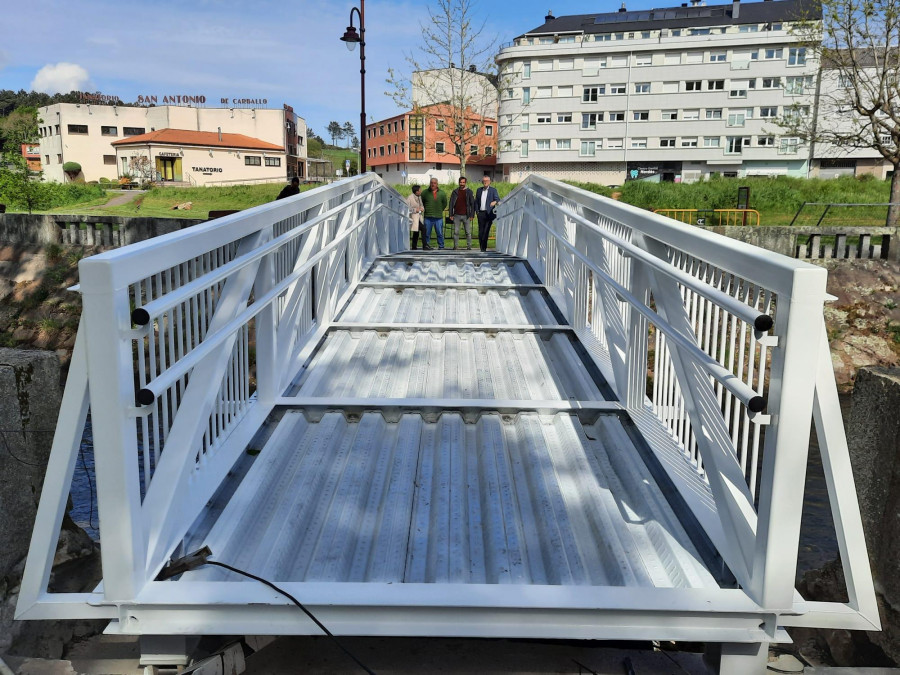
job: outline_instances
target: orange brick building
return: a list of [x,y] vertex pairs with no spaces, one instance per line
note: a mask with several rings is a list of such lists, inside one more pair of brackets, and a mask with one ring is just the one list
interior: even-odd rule
[[[370,124],[366,127],[367,151],[367,165],[389,183],[414,183],[427,184],[431,177],[436,177],[442,183],[454,182],[459,179],[460,165],[448,130],[451,124],[451,107],[445,104],[436,104]],[[495,177],[498,125],[496,120],[467,111],[465,126],[476,133],[466,143],[466,173],[470,182],[476,182],[485,174]]]
[[30,171],[37,172],[41,171],[42,167],[41,160],[40,145],[36,143],[32,144],[21,144],[21,154],[26,160],[27,166]]

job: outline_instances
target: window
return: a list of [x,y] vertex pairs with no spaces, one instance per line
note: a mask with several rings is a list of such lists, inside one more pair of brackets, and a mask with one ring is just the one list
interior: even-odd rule
[[801,47],[799,48],[789,48],[788,62],[788,66],[802,66],[806,64],[806,48]]
[[770,135],[771,136],[759,136],[757,139],[757,145],[761,147],[775,147],[775,137]]
[[743,147],[750,147],[751,138],[749,137],[728,136],[730,137],[726,137],[726,141],[725,154],[741,154]]
[[623,149],[623,138],[611,138],[607,140],[607,149]]
[[[62,155],[61,153],[57,153],[57,163],[62,163]],[[124,161],[124,158],[123,159]]]
[[493,136],[493,126],[491,125],[486,125],[485,128],[485,135],[488,136]]
[[523,62],[523,71],[522,75],[523,79],[527,79],[531,77],[531,62]]
[[511,151],[512,149],[512,141],[508,140],[503,140],[505,141],[501,141],[500,147],[501,151]]
[[705,114],[705,118],[709,120],[722,120],[722,109],[706,109]]
[[401,142],[400,145],[400,152],[401,154],[405,154],[406,149],[405,146],[405,142]]
[[572,113],[557,113],[557,123],[572,123]]
[[623,67],[627,67],[628,63],[627,57],[623,55],[619,56],[608,56],[608,65],[610,68]]
[[699,64],[703,62],[703,52],[697,51],[699,52],[688,52],[686,55],[686,63],[691,64]]
[[720,137],[716,136],[717,137],[704,137],[703,142],[703,147],[710,148],[716,148],[720,147]]
[[661,148],[676,148],[676,140],[673,136],[668,138],[660,138],[659,144]]
[[552,98],[552,87],[547,86],[545,87],[538,87],[534,98]]
[[525,104],[529,104],[531,100],[531,95],[530,88],[528,87],[524,87],[523,90],[523,103]]
[[547,124],[551,123],[552,115],[548,113],[543,114],[538,114],[536,117],[536,124]]
[[738,27],[740,33],[752,33],[759,32],[759,25],[742,25]]
[[245,166],[262,166],[262,157],[258,156],[245,155]]
[[79,134],[84,135],[88,134],[88,129],[87,125],[70,124],[66,126],[69,134]]
[[635,66],[638,67],[648,66],[652,65],[652,55],[648,54],[643,54],[635,56]]
[[101,126],[101,135],[106,136],[118,136],[118,130],[116,126]]
[[727,56],[726,52],[710,52],[709,58],[710,62],[726,62],[726,58]]
[[470,127],[470,134],[473,135],[477,135],[479,131],[480,128],[478,124],[472,124]]
[[379,135],[381,136],[385,135],[385,125],[381,124],[379,128]]
[[667,94],[671,94],[678,93],[679,89],[679,82],[675,81],[667,81],[662,83],[662,93]]
[[535,70],[538,71],[549,71],[553,70],[553,59],[543,59],[538,61]]
[[422,161],[424,158],[424,117],[419,115],[409,117],[409,157],[410,161]]
[[758,60],[759,54],[758,50],[735,50],[733,54],[733,62],[743,64],[742,69],[749,68],[749,62],[751,61]]
[[682,137],[680,146],[683,148],[694,148],[698,147],[698,137]]
[[635,83],[634,87],[634,94],[646,94],[650,93],[650,82],[645,82],[643,83]]
[[661,110],[661,119],[667,121],[673,121],[678,119],[678,110]]
[[281,157],[265,157],[265,166],[274,167],[281,167]]
[[647,142],[647,138],[631,138],[631,149],[645,149],[648,147]]
[[784,114],[785,121],[792,123],[799,123],[809,116],[810,108],[809,106],[804,106],[794,105],[785,109]]
[[626,84],[614,84],[610,86],[610,94],[617,95],[622,95],[626,94]]
[[625,119],[625,111],[614,111],[609,113],[609,118],[608,118],[610,122],[623,122]]
[[704,36],[710,34],[710,28],[694,28],[689,30],[690,35],[695,36]]
[[679,65],[681,62],[681,53],[665,53],[664,56],[664,65]]
[[379,149],[379,156],[385,156],[385,148],[384,146],[380,146]]
[[61,125],[57,124],[55,126],[55,133],[56,135],[60,135],[60,126]]
[[513,99],[514,97],[514,90],[509,88],[504,91],[506,92],[505,97],[507,99]]
[[520,130],[523,132],[527,132],[530,128],[529,117],[525,114],[520,124]]
[[445,152],[445,143],[443,142],[436,142],[435,145],[435,151],[439,154],[444,154]]
[[389,157],[392,153],[392,148],[390,144],[389,144],[386,146],[387,150],[387,154]]
[[400,131],[404,131],[405,129],[405,119],[401,119],[400,122]]
[[707,84],[707,89],[710,91],[719,91],[724,90],[724,80],[709,80]]
[[537,139],[535,149],[539,151],[542,150],[550,150],[550,139]]
[[568,59],[560,59],[558,62],[558,70],[574,70],[574,59],[570,58]]
[[557,40],[558,44],[570,43],[574,43],[575,41],[575,37],[573,36],[560,36]]
[[582,115],[581,129],[595,129],[597,121],[603,121],[603,113],[587,113]]
[[781,138],[779,146],[779,154],[795,154],[798,152],[799,144],[799,138]]
[[522,140],[520,147],[520,157],[528,157],[529,151],[529,144],[527,140]]
[[556,139],[556,150],[571,150],[571,139]]
[[50,157],[49,155],[45,155],[44,157],[45,159],[44,163],[48,165],[50,164]]
[[116,165],[116,155],[103,155],[103,161],[104,165]]
[[633,121],[649,121],[649,111],[633,111]]
[[478,146],[476,145],[470,145],[469,148],[469,155],[472,156],[477,156],[478,154]]
[[777,59],[783,58],[783,50],[780,48],[767,48],[764,52],[764,58],[768,60]]
[[811,76],[798,76],[794,77],[788,77],[786,78],[784,91],[785,95],[803,95],[807,89],[811,89],[813,84]]
[[131,127],[123,127],[123,136],[130,136],[141,135],[145,133],[145,128]]
[[439,132],[441,132],[445,130],[445,120],[441,119],[436,119],[435,122],[435,130]]
[[729,91],[729,98],[747,98],[747,88],[742,88],[733,83]]
[[581,141],[579,156],[595,156],[596,145],[596,141]]
[[682,120],[699,120],[700,118],[699,109],[687,109],[683,111],[683,115]]
[[771,77],[767,78],[762,78],[762,89],[776,89],[781,88],[782,84],[780,77]]
[[770,119],[777,118],[778,114],[778,107],[760,107],[760,117],[764,119]]
[[682,33],[681,29],[674,29],[672,30],[671,31],[671,36],[675,37],[679,37],[683,34]]
[[582,102],[598,102],[598,96],[603,93],[604,87],[585,87],[583,91]]
[[685,81],[685,91],[701,91],[702,87],[702,81]]
[[493,154],[493,150],[492,146],[485,146],[484,149],[484,156],[492,156]]
[[559,86],[557,90],[557,97],[573,97],[573,86],[569,85],[567,86]]
[[729,110],[727,121],[727,126],[732,127],[743,127],[746,119],[752,118],[752,109],[742,110],[744,109],[736,109],[732,110]]

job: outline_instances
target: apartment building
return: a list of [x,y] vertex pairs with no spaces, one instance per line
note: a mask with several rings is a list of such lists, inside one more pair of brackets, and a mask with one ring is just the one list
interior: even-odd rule
[[[282,149],[278,164],[281,177],[306,175],[306,124],[288,105],[283,108],[203,108],[169,105],[143,107],[136,106],[58,103],[39,109],[40,151],[45,180],[63,182],[70,178],[63,170],[65,162],[77,162],[81,167],[80,179],[95,181],[103,177],[113,180],[129,172],[129,157],[122,154],[122,145],[115,142],[164,130],[185,134],[197,132],[217,135],[238,135],[251,140],[232,150],[239,151],[251,141],[253,146]],[[218,178],[205,172],[195,171],[187,163],[177,172],[165,156],[153,154],[151,158],[157,181],[208,184]],[[271,166],[267,169],[258,169],[258,165],[247,164],[239,172],[229,171],[229,176],[217,179],[250,182],[270,179]],[[205,161],[200,168],[218,168]],[[220,151],[215,146],[209,150],[214,154]]]
[[[450,107],[444,103],[424,107],[367,125],[365,132],[367,141],[367,166],[389,183],[426,183],[433,177],[444,183],[457,181],[460,176],[460,163],[456,154],[449,126],[453,117]],[[485,174],[495,177],[497,141],[497,120],[469,110],[465,116],[466,134],[466,175],[470,181],[479,179]]]
[[798,139],[785,136],[775,120],[784,114],[813,115],[818,68],[791,30],[791,24],[821,10],[808,0],[780,0],[707,6],[696,0],[691,5],[651,10],[608,13],[546,18],[544,23],[500,50],[497,59],[505,84],[500,100],[500,161],[506,179],[520,181],[530,173],[614,185],[632,179],[693,182],[709,176],[786,175],[807,177],[810,170],[809,148]]

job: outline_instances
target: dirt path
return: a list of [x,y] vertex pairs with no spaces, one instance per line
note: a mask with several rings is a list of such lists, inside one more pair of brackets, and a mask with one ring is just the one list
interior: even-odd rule
[[141,194],[142,194],[146,191],[138,190],[123,192],[123,193],[111,199],[106,204],[90,207],[93,209],[105,208],[113,206],[117,206],[126,204],[132,201]]

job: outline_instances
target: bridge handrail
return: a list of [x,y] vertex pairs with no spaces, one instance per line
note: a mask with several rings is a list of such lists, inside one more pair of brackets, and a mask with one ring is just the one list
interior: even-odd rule
[[[498,209],[498,250],[526,258],[609,379],[620,399],[652,439],[661,437],[645,424],[661,425],[670,439],[654,449],[665,455],[677,451],[707,489],[715,505],[704,518],[704,507],[684,473],[675,476],[684,497],[695,502],[705,528],[741,585],[759,602],[790,605],[796,564],[802,487],[813,402],[814,379],[821,347],[817,336],[824,333],[825,270],[540,176],[531,176],[508,195]],[[768,335],[754,325],[759,316],[774,321]],[[766,415],[758,411],[762,398],[767,402]]]

